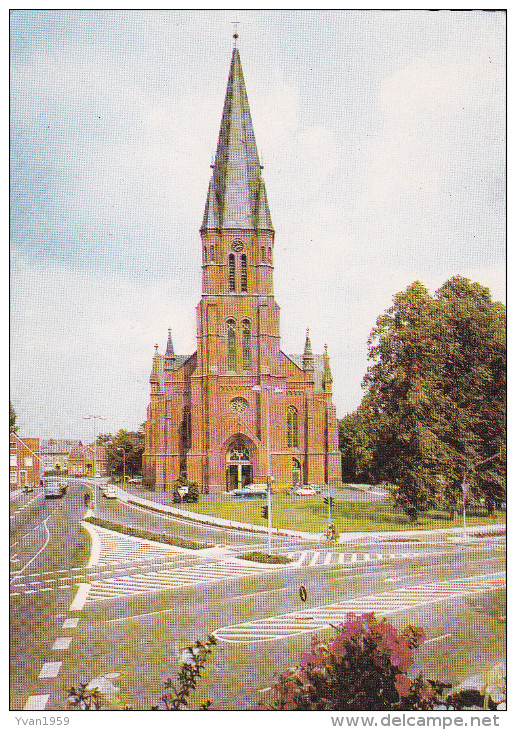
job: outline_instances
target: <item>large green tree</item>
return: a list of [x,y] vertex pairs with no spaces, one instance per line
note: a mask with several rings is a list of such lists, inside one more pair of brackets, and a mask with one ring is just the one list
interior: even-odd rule
[[9,429],[9,433],[17,433],[18,429],[18,427],[16,424],[16,413],[11,401],[10,402],[10,414]]
[[462,481],[467,471],[471,497],[485,498],[489,507],[505,500],[505,475],[503,458],[494,459],[475,469],[475,465],[503,449],[505,442],[505,390],[506,382],[505,307],[492,301],[489,289],[458,276],[448,280],[433,298],[421,283],[416,282],[395,296],[392,307],[379,317],[368,341],[369,367],[363,382],[366,392],[359,410],[341,426],[341,446],[344,452],[344,462],[351,460],[356,472],[366,469],[372,480],[393,483],[395,502],[414,518],[423,509],[442,503],[453,511],[461,496]]
[[122,476],[124,469],[124,451],[125,453],[125,468],[127,477],[138,476],[142,474],[142,457],[144,450],[144,435],[141,429],[137,431],[129,431],[122,429],[114,436],[107,434],[101,435],[98,440],[106,447],[107,468],[109,473],[115,475]]

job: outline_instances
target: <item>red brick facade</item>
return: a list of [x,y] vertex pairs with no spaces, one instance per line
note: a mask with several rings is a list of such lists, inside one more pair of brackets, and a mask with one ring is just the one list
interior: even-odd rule
[[145,483],[161,488],[169,486],[182,473],[206,490],[225,491],[246,483],[267,481],[267,413],[270,412],[270,448],[271,472],[277,484],[340,483],[341,473],[336,413],[332,400],[332,380],[327,353],[314,357],[307,332],[304,355],[287,355],[280,350],[279,308],[273,293],[273,263],[274,237],[237,50],[233,56],[218,146],[201,233],[202,257],[202,297],[197,309],[197,351],[188,357],[174,355],[170,333],[165,355],[155,352],[151,377],[151,396],[147,416],[143,470]]
[[10,489],[24,488],[28,486],[37,487],[39,484],[41,473],[40,441],[39,438],[21,438],[12,432],[10,435]]

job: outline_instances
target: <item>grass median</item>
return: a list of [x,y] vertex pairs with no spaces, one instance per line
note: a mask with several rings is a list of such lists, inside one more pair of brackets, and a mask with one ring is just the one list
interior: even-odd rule
[[[331,517],[339,532],[426,530],[463,527],[462,515],[452,519],[445,511],[433,510],[420,514],[416,522],[411,522],[403,512],[394,508],[388,499],[379,502],[361,501],[344,501],[336,497],[333,502]],[[272,511],[274,528],[308,532],[321,532],[326,529],[328,522],[328,507],[323,501],[322,497],[302,497],[287,495],[274,495]],[[247,523],[263,526],[267,526],[267,520],[262,517],[262,508],[266,503],[265,499],[227,497],[223,495],[219,498],[200,498],[199,502],[184,507],[184,511],[205,514],[231,521]],[[489,516],[485,510],[479,509],[467,514],[467,526],[472,527],[482,525],[505,523],[506,513],[498,511]]]

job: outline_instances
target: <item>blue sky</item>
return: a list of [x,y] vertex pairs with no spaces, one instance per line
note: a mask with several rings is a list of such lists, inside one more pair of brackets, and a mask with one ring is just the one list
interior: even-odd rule
[[[22,435],[91,438],[91,423],[81,417],[90,413],[105,415],[104,431],[138,427],[145,419],[153,344],[163,349],[171,326],[176,352],[189,355],[195,348],[195,307],[200,297],[200,227],[227,82],[235,11],[17,10],[11,15],[11,393]],[[393,295],[418,278],[432,291],[457,273],[489,286],[495,299],[505,299],[505,16],[502,12],[352,11],[239,11],[239,47],[276,237],[275,290],[281,309],[282,348],[289,353],[301,352],[307,326],[317,353],[328,343],[334,377],[334,397],[339,418],[359,405],[366,366],[366,340],[378,315],[390,306]]]

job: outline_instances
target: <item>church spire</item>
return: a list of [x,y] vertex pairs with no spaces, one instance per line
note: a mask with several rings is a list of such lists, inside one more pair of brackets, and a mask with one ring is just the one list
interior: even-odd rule
[[264,184],[261,175],[261,169],[239,54],[238,48],[234,46],[216,154],[203,219],[202,230],[214,228],[221,229],[258,229],[273,230]]

